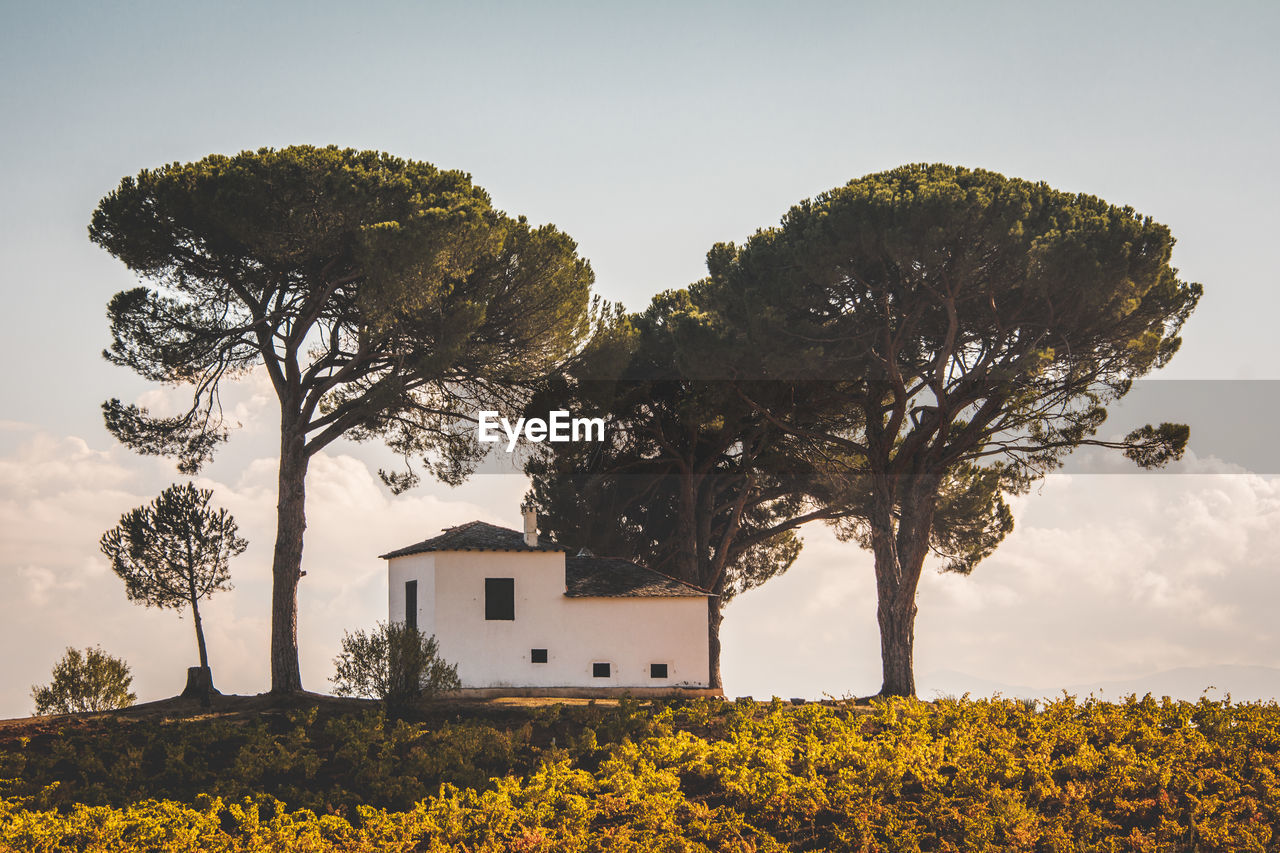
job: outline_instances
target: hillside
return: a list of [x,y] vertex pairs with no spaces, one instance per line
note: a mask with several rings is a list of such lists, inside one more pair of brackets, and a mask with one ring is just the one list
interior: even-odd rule
[[870,851],[1271,850],[1280,838],[1280,707],[1272,703],[1059,700],[1039,707],[1011,700],[804,704],[714,701],[586,703],[445,703],[412,720],[388,720],[373,704],[305,697],[293,708],[273,708],[264,697],[226,697],[207,715],[173,702],[91,717],[4,721],[0,726],[0,846],[15,850],[618,850],[865,850]]

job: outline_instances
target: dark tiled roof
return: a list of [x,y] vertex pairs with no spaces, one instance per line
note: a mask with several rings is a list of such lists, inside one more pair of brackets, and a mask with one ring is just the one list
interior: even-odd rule
[[[566,557],[565,577],[567,597],[690,597],[708,595],[705,591],[627,560],[584,555]],[[535,548],[525,545],[522,532],[478,521],[446,529],[438,536],[381,555],[384,560],[421,553],[449,551],[501,551],[562,552],[566,549],[552,542],[541,540]]]
[[563,547],[551,542],[540,540],[538,545],[531,547],[525,544],[522,532],[478,521],[474,521],[451,528],[446,528],[442,534],[415,544],[380,555],[383,559],[387,559],[421,553],[443,551],[515,551],[546,552],[565,551]]
[[688,597],[709,595],[706,591],[626,560],[591,556],[566,557],[566,597]]

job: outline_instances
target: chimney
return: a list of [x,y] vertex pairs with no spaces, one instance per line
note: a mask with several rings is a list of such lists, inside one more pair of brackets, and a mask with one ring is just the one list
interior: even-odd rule
[[537,524],[537,517],[536,510],[532,508],[523,509],[524,527],[524,543],[530,547],[537,547],[538,543]]

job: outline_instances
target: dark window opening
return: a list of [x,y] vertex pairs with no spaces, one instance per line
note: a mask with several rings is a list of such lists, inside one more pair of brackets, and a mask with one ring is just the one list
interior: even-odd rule
[[548,663],[548,650],[544,648],[545,649],[531,649],[531,663]]
[[514,578],[485,578],[485,620],[514,620]]
[[664,679],[668,678],[668,665],[664,663],[655,663],[650,665],[650,674],[651,678],[660,679]]
[[417,629],[417,623],[418,606],[417,601],[417,581],[414,580],[405,582],[405,616],[404,620],[405,624],[408,628]]
[[602,678],[607,678],[611,676],[611,664],[606,662],[604,663],[598,662],[593,664],[593,677]]

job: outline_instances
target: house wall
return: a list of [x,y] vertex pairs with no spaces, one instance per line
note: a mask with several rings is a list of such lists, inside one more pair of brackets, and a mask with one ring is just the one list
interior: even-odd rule
[[[564,554],[556,552],[435,552],[431,571],[421,568],[421,555],[392,559],[388,568],[392,586],[391,619],[403,619],[403,581],[419,577],[419,607],[426,607],[425,581],[434,580],[433,617],[418,616],[423,632],[435,633],[443,658],[457,665],[463,688],[531,687],[642,687],[705,686],[708,682],[707,605],[703,596],[660,598],[632,597],[600,598],[569,598],[564,595]],[[514,578],[515,619],[510,621],[484,619],[485,577]],[[611,663],[609,678],[593,677],[593,662]],[[650,678],[651,663],[667,663],[667,679]],[[548,663],[531,663],[531,649],[547,649]],[[394,595],[399,588],[399,609]]]
[[429,636],[436,633],[434,596],[435,582],[435,553],[425,553],[398,558],[388,561],[389,622],[405,622],[405,582],[412,580],[418,581],[417,598],[418,609],[417,622],[420,631]]

